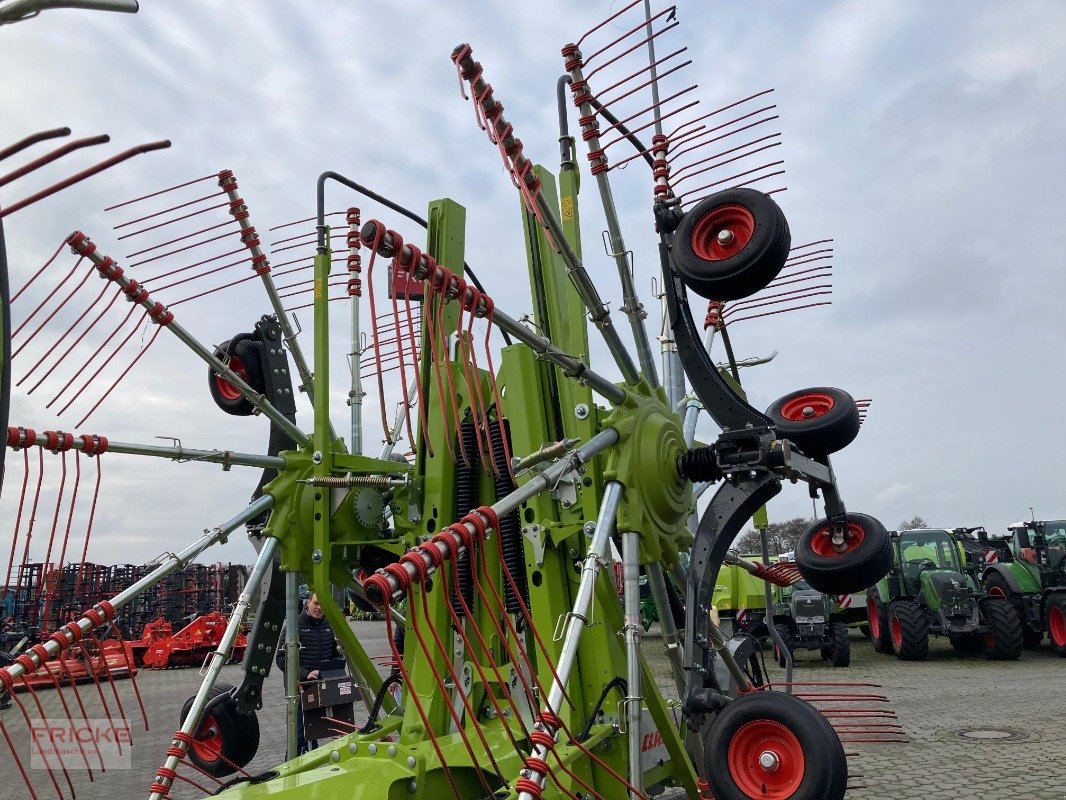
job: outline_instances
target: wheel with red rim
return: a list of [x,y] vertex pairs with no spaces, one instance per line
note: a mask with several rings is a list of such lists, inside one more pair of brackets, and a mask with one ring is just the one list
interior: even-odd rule
[[1023,597],[1019,592],[1013,590],[1006,576],[1000,569],[1010,569],[1005,566],[992,566],[987,569],[983,579],[983,585],[988,596],[1007,598],[1014,607],[1022,626],[1023,647],[1032,648],[1038,647],[1043,638],[1043,632],[1032,625],[1026,613]]
[[[213,355],[229,365],[232,371],[259,393],[265,392],[265,382],[263,372],[263,342],[251,338],[251,334],[242,334],[217,347]],[[226,413],[237,416],[250,416],[256,411],[255,406],[241,394],[234,385],[209,368],[208,373],[209,388],[212,398],[217,406]]]
[[870,636],[875,652],[891,655],[895,651],[891,636],[887,610],[885,605],[881,603],[876,589],[870,589],[867,594],[867,607],[868,625],[870,632]]
[[1061,657],[1066,657],[1066,594],[1056,594],[1051,596],[1048,605],[1048,633],[1052,650]]
[[787,259],[791,241],[787,220],[778,205],[769,195],[750,188],[736,188],[719,192],[701,201],[685,214],[671,240],[671,264],[688,287],[705,298],[717,300],[734,300],[746,297],[762,289],[777,276]]
[[888,533],[879,521],[868,515],[848,512],[842,540],[834,543],[834,527],[829,519],[824,519],[811,526],[798,540],[795,550],[795,561],[801,573],[813,589],[831,595],[849,594],[862,591],[875,584],[887,573],[892,563],[892,553]]
[[766,414],[773,422],[780,437],[788,440],[807,456],[820,458],[842,450],[856,438],[860,429],[861,419],[858,407],[853,397],[845,391],[831,387],[815,387],[795,391],[777,400],[766,410]]
[[806,702],[793,696],[777,692],[762,691],[739,697],[728,704],[713,720],[705,736],[704,750],[705,768],[713,796],[721,800],[838,800],[844,797],[847,783],[847,763],[839,737],[821,714]]
[[924,661],[928,659],[929,625],[927,613],[923,607],[913,600],[899,600],[891,603],[889,610],[889,630],[892,643],[899,660],[916,661]]
[[[255,755],[259,745],[260,731],[257,716],[253,713],[245,715],[237,713],[235,704],[231,697],[234,687],[225,683],[218,683],[210,691],[199,726],[193,734],[194,740],[189,747],[188,758],[193,764],[213,776],[219,778],[233,774],[247,765]],[[179,722],[183,725],[195,698],[191,697],[182,706]]]

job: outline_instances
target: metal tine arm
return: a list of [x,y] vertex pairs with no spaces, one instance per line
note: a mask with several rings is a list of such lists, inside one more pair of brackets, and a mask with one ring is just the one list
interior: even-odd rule
[[134,147],[120,153],[93,166],[4,208],[0,209],[0,218],[3,218],[36,202],[107,169],[136,155],[162,149],[170,148],[171,144],[170,140],[163,140]]
[[143,307],[157,324],[168,329],[216,372],[240,391],[242,395],[300,446],[307,446],[310,442],[309,437],[279,411],[265,396],[258,393],[222,361],[173,319],[173,313],[168,311],[163,304],[153,300],[139,283],[125,276],[123,270],[111,259],[100,254],[95,245],[82,232],[75,232],[68,237],[67,241],[75,253],[89,258],[101,275],[116,283],[129,298]]
[[[483,79],[481,65],[473,59],[469,45],[461,45],[453,50],[452,57],[462,77],[470,83],[479,120],[483,117],[492,128],[490,138],[500,149],[515,182],[533,213],[549,235],[553,248],[563,259],[570,277],[592,321],[605,341],[626,383],[632,385],[639,383],[641,377],[626,346],[622,342],[596,287],[580,259],[569,244],[560,222],[540,190],[540,182],[532,173],[532,164],[522,153],[522,142],[514,136],[513,127],[502,117],[503,106],[494,99],[491,86]],[[653,371],[646,374],[649,380],[657,381]],[[637,308],[627,298],[626,307]]]
[[[188,748],[184,736],[193,736],[200,725],[203,712],[222,667],[228,659],[254,592],[258,590],[272,562],[279,543],[277,538],[269,537],[260,551],[255,564],[231,614],[217,649],[209,655],[210,665],[197,693],[179,730],[182,736],[174,738],[170,748],[187,752]],[[168,755],[164,764],[155,777],[150,797],[154,800],[164,797],[173,783],[168,776],[173,774],[183,756],[168,750]],[[156,787],[165,788],[162,793]]]
[[[648,315],[637,295],[633,276],[608,175],[608,162],[600,142],[597,118],[598,110],[592,106],[592,94],[587,91],[587,82],[583,75],[580,50],[574,45],[563,48],[565,67],[571,78],[570,86],[575,106],[579,109],[582,137],[588,144],[592,173],[596,179],[607,226],[610,245],[610,256],[615,259],[623,294],[623,310],[629,321],[642,373],[653,388],[659,385],[658,372],[644,321]],[[623,127],[625,123],[619,122],[616,127]]]
[[[265,290],[281,329],[284,342],[293,357],[293,361],[300,379],[299,389],[304,391],[310,401],[314,403],[314,379],[280,296],[270,273],[269,262],[256,237],[247,243],[253,259],[253,264],[257,265],[256,272],[260,275]],[[243,239],[250,235],[255,237],[255,229],[248,218],[246,205],[237,192],[237,180],[229,170],[220,173],[219,185],[228,198],[235,217],[239,223]],[[336,435],[330,422],[331,439],[336,439]],[[323,391],[328,391],[328,387],[323,387]]]
[[[71,644],[96,627],[113,618],[116,612],[148,589],[159,584],[167,576],[184,567],[211,546],[219,542],[224,542],[229,534],[273,506],[274,498],[270,495],[263,495],[248,506],[238,515],[205,533],[201,538],[177,554],[172,554],[153,571],[121,592],[110,600],[99,603],[75,621],[63,626],[44,641],[43,646],[49,657],[68,648]],[[17,659],[14,664],[0,669],[0,683],[5,685],[27,672],[27,664]],[[41,666],[40,657],[31,650],[23,654],[34,670]]]
[[[77,436],[67,433],[59,433],[59,437],[70,442],[69,449],[78,450],[94,455],[109,452],[163,458],[181,462],[190,461],[221,464],[227,469],[231,466],[245,466],[266,469],[284,470],[287,462],[282,457],[217,450],[206,450],[186,448],[180,445],[171,447],[110,441],[107,437],[89,435]],[[52,449],[53,444],[46,432],[37,432],[31,429],[11,426],[7,430],[7,446],[14,449],[35,446]]]
[[[667,19],[668,24],[656,32],[650,34],[646,37],[622,52],[613,56],[598,67],[595,71],[601,70],[605,67],[619,60],[635,50],[646,44],[651,40],[681,24],[672,16],[676,11],[676,6],[669,6],[648,19],[643,14],[640,23],[623,34],[599,48],[588,56],[585,63],[589,63],[598,57],[605,54],[614,47],[642,30],[650,30],[651,23],[666,15],[672,15]],[[638,3],[633,3],[630,7],[634,6]]]

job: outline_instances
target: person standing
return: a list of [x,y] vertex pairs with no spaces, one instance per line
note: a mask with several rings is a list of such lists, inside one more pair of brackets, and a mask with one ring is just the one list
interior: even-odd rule
[[[338,658],[339,652],[336,637],[325,617],[316,595],[312,593],[298,619],[300,649],[299,668],[299,682],[315,681],[320,678],[321,670],[325,664]],[[302,707],[297,704],[297,756],[318,747],[318,741],[307,742],[304,735]],[[285,670],[285,636],[281,637],[275,660],[280,669]]]

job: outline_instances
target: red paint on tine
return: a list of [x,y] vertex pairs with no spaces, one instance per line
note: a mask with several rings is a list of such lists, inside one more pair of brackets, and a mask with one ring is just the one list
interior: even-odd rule
[[14,566],[13,561],[17,546],[26,496],[29,474],[29,449],[23,448],[24,471],[18,509],[12,537],[12,541],[6,575],[3,585],[0,589],[0,601],[5,600],[11,583],[12,571]]
[[642,0],[633,0],[629,4],[600,22],[588,30],[577,40],[576,45],[579,46],[588,36],[604,27],[611,22],[642,2]]
[[39,270],[33,274],[11,298],[12,305],[30,285],[53,263],[64,248],[66,244],[65,239],[52,255]]
[[[222,208],[226,208],[229,204],[226,202],[210,206],[184,215],[180,215],[148,227],[119,236],[117,240],[122,241],[190,218]],[[113,230],[117,230],[120,226],[116,226]],[[158,216],[158,214],[154,214],[153,216]]]
[[21,759],[18,754],[17,750],[1,717],[0,720],[0,731],[8,746],[11,755],[29,793],[31,800],[38,800],[37,796],[31,783]]
[[39,142],[70,135],[71,131],[70,127],[62,127],[60,128],[50,129],[32,134],[0,150],[0,161],[4,160],[9,157]]
[[129,149],[34,194],[0,210],[0,218],[5,217],[53,194],[90,177],[108,168],[124,161],[136,155],[170,147],[170,141],[160,141],[142,145]]
[[156,326],[151,337],[146,345],[144,345],[130,363],[120,374],[96,402],[82,417],[74,426],[79,429],[99,407],[139,361],[156,340],[162,330],[162,326]]
[[[641,21],[635,26],[583,58],[583,62],[586,67],[596,59],[633,35],[647,29],[660,18],[668,14],[673,15],[676,10],[676,6],[671,6],[650,17],[646,17],[641,13]],[[615,62],[644,45],[650,40],[677,26],[679,22],[672,18],[666,21],[671,23],[636,43],[622,52],[612,57],[596,70],[602,69]],[[581,40],[577,43],[580,47]]]
[[74,263],[69,271],[59,282],[56,287],[50,290],[41,301],[12,332],[12,338],[17,337],[23,329],[46,305],[59,289],[63,287],[66,283],[76,272],[78,267],[84,259],[80,256]]
[[75,150],[109,142],[111,137],[105,134],[72,141],[0,177],[0,187],[31,173],[42,166],[52,162]]

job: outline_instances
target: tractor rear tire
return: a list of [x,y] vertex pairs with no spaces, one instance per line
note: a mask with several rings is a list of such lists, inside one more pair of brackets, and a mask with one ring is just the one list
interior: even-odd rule
[[855,400],[847,391],[831,387],[814,387],[792,392],[777,400],[768,407],[765,413],[773,422],[781,439],[788,439],[804,454],[813,458],[821,458],[842,450],[857,437],[861,424],[861,416]]
[[[774,626],[789,653],[794,653],[794,641],[791,629],[787,624],[779,623]],[[774,657],[780,667],[785,668],[787,665],[785,657],[780,647],[774,639],[773,641]]]
[[[194,735],[196,741],[190,746],[188,756],[191,762],[216,778],[222,778],[243,769],[253,758],[258,750],[260,735],[258,719],[255,713],[237,714],[235,703],[229,696],[234,690],[234,686],[224,683],[217,683],[208,696],[208,711]],[[190,697],[182,707],[179,723],[183,724],[190,710],[194,697]],[[224,699],[215,700],[225,695]]]
[[1005,597],[1010,600],[1015,609],[1022,627],[1023,647],[1032,649],[1038,647],[1042,641],[1043,635],[1042,631],[1033,629],[1028,621],[1022,596],[1011,589],[1005,577],[999,571],[992,571],[983,579],[984,587],[989,596],[995,597],[1000,596]]
[[828,662],[832,659],[832,655],[833,649],[831,646],[822,646],[820,649],[820,656],[823,661]]
[[751,188],[734,188],[718,192],[697,203],[682,219],[673,237],[671,252],[672,265],[687,286],[703,298],[726,301],[741,299],[762,290],[778,275],[788,257],[791,241],[789,227],[783,211],[769,195]]
[[1020,657],[1023,647],[1023,639],[1021,625],[1015,607],[1008,598],[991,597],[982,600],[981,609],[988,625],[988,630],[984,636],[984,650],[986,658],[990,660],[1016,660]]
[[1066,657],[1066,594],[1060,593],[1051,596],[1048,603],[1047,617],[1048,621],[1048,633],[1052,651],[1060,657]]
[[889,609],[889,622],[892,642],[899,660],[912,661],[924,661],[928,659],[929,630],[927,614],[917,602],[906,600],[892,602]]
[[880,601],[876,593],[867,593],[867,610],[869,623],[870,635],[875,652],[890,655],[894,653],[887,608]]
[[833,640],[833,644],[830,650],[831,656],[830,660],[833,667],[846,667],[850,666],[851,654],[851,649],[849,632],[846,625],[839,622],[831,623],[831,635]]
[[[704,737],[704,766],[713,796],[719,800],[747,800],[751,798],[776,797],[792,800],[843,800],[847,784],[847,760],[838,735],[818,711],[802,699],[779,692],[755,692],[732,700],[714,719]],[[759,762],[768,752],[774,756],[772,769],[768,769]]]
[[850,594],[863,591],[883,578],[892,565],[892,549],[887,531],[879,521],[871,516],[857,513],[847,513],[848,535],[844,542],[844,552],[836,552],[826,531],[831,527],[828,518],[817,522],[800,537],[795,548],[795,561],[801,573],[811,587],[819,592],[832,595]]

